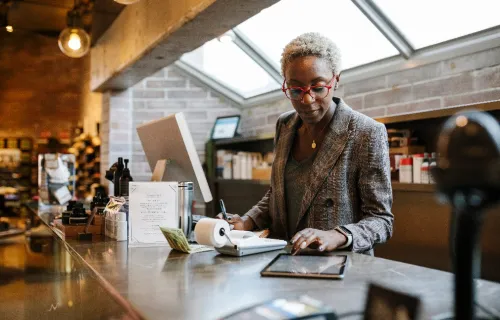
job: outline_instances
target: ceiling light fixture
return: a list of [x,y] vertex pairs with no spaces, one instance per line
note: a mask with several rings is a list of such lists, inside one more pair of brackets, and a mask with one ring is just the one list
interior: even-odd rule
[[78,58],[82,57],[87,54],[90,48],[91,43],[89,34],[83,29],[83,24],[81,16],[76,10],[70,10],[67,15],[67,23],[68,27],[63,30],[60,34],[58,39],[58,43],[59,47],[64,54],[70,57],[74,58]]

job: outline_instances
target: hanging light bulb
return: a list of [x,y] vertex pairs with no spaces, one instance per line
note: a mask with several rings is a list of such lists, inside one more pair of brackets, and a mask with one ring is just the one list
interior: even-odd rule
[[73,50],[79,50],[81,47],[81,39],[78,33],[70,33],[68,44],[68,47]]
[[5,27],[7,32],[11,32],[10,33],[14,31],[13,27],[10,25],[8,25]]
[[69,11],[68,14],[68,27],[61,32],[58,39],[58,44],[61,51],[66,55],[73,58],[79,58],[84,56],[89,51],[90,47],[90,37],[86,31],[82,27],[81,18],[76,11]]
[[59,36],[58,43],[59,47],[64,54],[70,57],[75,58],[79,58],[85,55],[89,51],[90,47],[90,36],[83,29],[77,28],[65,28]]
[[127,5],[129,5],[137,2],[140,0],[113,0],[116,2],[120,4]]

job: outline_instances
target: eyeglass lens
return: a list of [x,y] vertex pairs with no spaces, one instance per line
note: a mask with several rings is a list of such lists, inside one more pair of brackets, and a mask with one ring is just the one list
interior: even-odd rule
[[317,99],[321,99],[327,96],[328,92],[329,91],[327,87],[321,86],[317,86],[319,87],[314,87],[309,90],[301,90],[301,88],[289,88],[286,90],[286,94],[289,99],[296,100],[302,100],[304,96],[306,93],[310,94],[313,98]]

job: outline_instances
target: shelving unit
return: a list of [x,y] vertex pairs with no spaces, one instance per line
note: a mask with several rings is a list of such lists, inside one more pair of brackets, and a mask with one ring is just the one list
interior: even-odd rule
[[[375,247],[375,254],[379,257],[450,271],[449,254],[450,207],[438,201],[435,192],[437,187],[432,184],[409,184],[392,181],[393,200],[392,211],[395,217],[393,226],[394,234],[388,243]],[[495,101],[449,109],[444,109],[420,113],[375,119],[385,124],[388,129],[411,129],[418,137],[427,152],[435,151],[434,147],[440,130],[445,121],[452,115],[459,111],[470,109],[476,109],[486,111],[500,121],[500,101]],[[215,178],[215,167],[209,167],[209,179],[214,197],[213,205],[207,209],[207,215],[214,215],[219,212],[218,203],[219,198],[223,198],[228,212],[243,214],[260,200],[269,188],[269,181],[239,180],[227,180]],[[498,280],[498,262],[500,258],[500,247],[496,245],[498,241],[498,230],[500,226],[500,209],[496,207],[486,217],[481,243],[482,256],[481,273],[486,278]],[[238,138],[207,144],[207,153],[211,158],[206,160],[215,163],[215,155],[218,149],[235,150],[268,151],[273,145],[273,136]],[[404,150],[393,150],[403,152]]]
[[[218,199],[224,199],[227,209],[236,213],[244,213],[259,201],[268,189],[271,181],[261,180],[227,180],[216,177],[216,156],[217,150],[225,150],[255,152],[265,153],[273,150],[274,136],[270,134],[256,137],[240,137],[212,142],[207,142],[206,151],[207,174],[214,198],[212,205],[207,205],[207,215],[214,216],[219,212]],[[415,114],[410,114],[375,119],[386,125],[387,129],[411,129],[418,137],[423,145],[401,148],[391,148],[391,153],[413,153],[426,151],[430,152],[435,151],[436,140],[440,129],[448,117],[459,111],[474,109],[486,111],[500,119],[500,101],[482,103],[454,108],[437,110]],[[407,194],[414,193],[419,194],[424,193],[428,194],[434,192],[435,186],[431,184],[407,184],[393,181],[392,185],[395,196],[401,193]]]
[[451,116],[461,111],[472,110],[479,110],[487,112],[493,116],[498,120],[500,120],[500,101],[493,101],[467,105],[453,108],[448,108],[423,112],[412,114],[407,114],[389,117],[376,118],[376,120],[384,124],[387,129],[403,129],[410,128],[419,139],[427,152],[433,152],[437,143],[437,139],[440,131],[445,121]]
[[100,184],[100,148],[101,142],[99,138],[91,136],[87,134],[81,134],[75,138],[72,145],[68,151],[76,156],[75,170],[76,168],[76,194],[77,198],[82,199],[86,198],[91,192],[91,186],[95,184]]
[[206,144],[206,155],[207,175],[210,187],[215,201],[213,201],[206,206],[206,216],[216,216],[220,209],[218,203],[218,199],[223,199],[229,212],[241,212],[241,208],[249,208],[256,203],[255,199],[260,199],[269,188],[270,182],[265,180],[241,180],[229,179],[231,180],[221,179],[216,176],[216,166],[217,162],[216,155],[218,150],[253,152],[259,152],[263,154],[273,152],[274,144],[274,135],[263,135],[252,137],[238,137],[231,139],[226,139],[215,141],[211,141]]
[[6,194],[0,195],[2,198],[0,208],[4,213],[9,215],[16,214],[20,207],[21,201],[29,201],[37,192],[37,166],[35,156],[35,147],[33,139],[26,137],[9,137],[5,138],[0,138],[0,187],[3,187]]

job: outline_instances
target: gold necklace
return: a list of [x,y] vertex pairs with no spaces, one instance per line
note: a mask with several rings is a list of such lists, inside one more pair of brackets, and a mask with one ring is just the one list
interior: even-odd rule
[[[314,138],[310,132],[309,131],[306,125],[304,123],[305,130],[311,138],[312,139],[312,143],[311,145],[312,149],[315,149],[317,146],[316,142]],[[325,125],[322,130],[317,134],[320,135],[329,123],[330,123],[331,119],[325,124]]]

